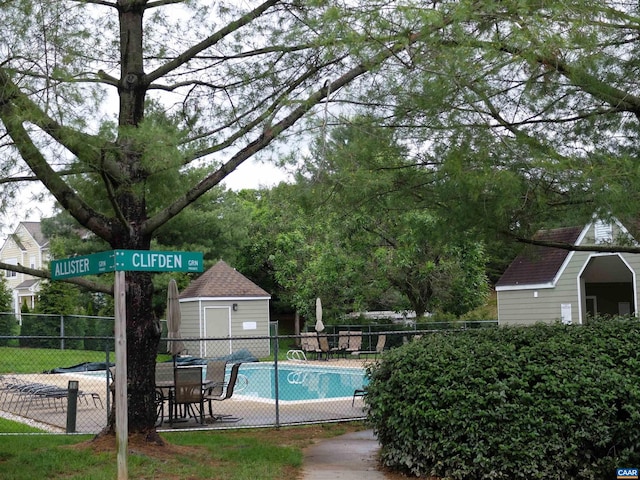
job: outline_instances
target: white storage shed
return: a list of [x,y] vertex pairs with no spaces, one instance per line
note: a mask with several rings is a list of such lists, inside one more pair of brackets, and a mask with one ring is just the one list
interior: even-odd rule
[[245,349],[258,358],[270,355],[269,326],[270,319],[269,310],[270,294],[221,260],[191,283],[180,295],[180,305],[182,322],[181,331],[182,338],[203,338],[208,340],[200,343],[199,351],[188,350],[187,354],[206,358],[216,358],[236,353]]

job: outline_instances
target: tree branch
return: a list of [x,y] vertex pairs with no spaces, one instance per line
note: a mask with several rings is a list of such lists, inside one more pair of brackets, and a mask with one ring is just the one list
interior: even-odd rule
[[156,1],[151,1],[144,7],[147,9],[164,6],[167,5],[180,3],[184,3],[184,0],[154,0]]
[[70,0],[77,3],[85,4],[88,3],[90,4],[106,6],[113,7],[117,7],[117,5],[115,2],[111,2],[104,0]]
[[25,162],[43,184],[60,203],[82,225],[93,231],[109,243],[111,239],[111,230],[109,226],[109,220],[91,208],[75,192],[48,163],[40,151],[35,145],[23,125],[23,103],[26,97],[9,79],[5,71],[0,69],[0,118],[20,155]]
[[323,87],[310,94],[304,102],[281,120],[263,131],[258,137],[243,148],[217,170],[205,178],[171,205],[158,213],[143,224],[143,232],[149,235],[220,182],[246,160],[265,148],[279,135],[293,125],[316,105],[325,99],[329,92],[335,92],[349,84],[357,78],[383,63],[387,60],[408,47],[420,41],[426,33],[416,33],[410,35],[408,40],[383,49],[367,61],[354,67],[332,82],[326,82]]
[[253,10],[247,13],[235,21],[230,23],[225,27],[192,47],[188,49],[174,59],[146,75],[146,82],[149,84],[162,77],[188,62],[199,53],[214,45],[228,35],[251,22],[257,18],[268,9],[277,4],[282,0],[268,0]]
[[502,44],[499,49],[506,53],[530,60],[532,53],[536,62],[548,70],[555,71],[569,80],[571,84],[581,89],[595,98],[606,103],[612,107],[617,111],[628,111],[640,118],[640,97],[615,87],[600,80],[583,69],[573,66],[566,62],[556,55],[543,55],[533,52],[526,52],[521,49]]
[[556,242],[532,239],[518,236],[508,232],[507,235],[513,238],[520,243],[544,247],[555,248],[570,251],[592,252],[607,253],[640,253],[640,246],[606,244],[590,245],[575,245],[563,242]]
[[[62,280],[61,281],[77,285],[91,291],[104,293],[113,296],[113,286],[111,286],[92,281],[85,277],[75,277]],[[7,263],[0,262],[0,269],[21,273],[44,279],[51,279],[50,271],[29,268],[19,265],[5,264]]]

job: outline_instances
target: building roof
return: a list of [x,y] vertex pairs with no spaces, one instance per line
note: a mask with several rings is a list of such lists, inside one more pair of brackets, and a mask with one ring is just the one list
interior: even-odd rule
[[14,288],[16,289],[14,290],[28,290],[41,281],[43,279],[36,278],[34,279],[29,279],[22,282]]
[[32,222],[24,221],[24,222],[19,223],[25,227],[25,228],[38,244],[40,247],[44,246],[48,244],[48,240],[42,232],[41,227],[41,222]]
[[269,293],[264,290],[222,260],[221,260],[205,272],[180,293],[180,299],[191,298],[252,297],[270,297]]
[[[509,266],[496,284],[496,287],[523,285],[535,285],[552,283],[570,252],[563,249],[539,246],[532,246],[519,255],[515,259]],[[567,227],[549,230],[541,230],[533,238],[537,240],[575,245],[585,226],[579,227]]]

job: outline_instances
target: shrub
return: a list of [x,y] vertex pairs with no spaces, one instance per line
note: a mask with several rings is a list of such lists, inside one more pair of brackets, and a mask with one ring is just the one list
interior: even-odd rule
[[640,341],[640,325],[636,322],[608,321],[586,326],[541,325],[532,327],[485,329],[433,334],[386,353],[381,363],[370,368],[368,393],[369,419],[382,445],[381,454],[385,465],[417,475],[466,480],[495,479],[598,479],[615,478],[615,468],[640,464],[640,363],[636,348]]
[[[17,334],[18,323],[13,313],[0,313],[0,336],[13,336]],[[10,339],[0,339],[0,346],[5,346],[9,345]]]
[[[57,315],[51,315],[23,314],[22,319],[22,325],[19,343],[21,347],[44,348],[59,348],[61,343],[59,338],[60,334],[60,327],[61,317]],[[32,336],[45,337],[51,338],[27,338]]]

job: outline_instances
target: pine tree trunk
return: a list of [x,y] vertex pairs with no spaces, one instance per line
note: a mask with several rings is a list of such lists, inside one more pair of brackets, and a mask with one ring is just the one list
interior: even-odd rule
[[[117,141],[118,162],[122,167],[121,176],[110,179],[113,186],[113,194],[118,210],[116,217],[122,222],[112,225],[115,232],[111,246],[116,249],[149,250],[151,239],[141,232],[141,226],[147,218],[143,184],[147,175],[140,161],[146,147],[135,140],[135,131],[144,117],[144,103],[148,85],[145,80],[142,43],[144,0],[118,0],[120,31],[121,75],[118,92],[119,96],[119,135]],[[155,437],[155,422],[156,418],[154,377],[155,363],[161,332],[152,307],[153,286],[150,273],[142,272],[126,272],[126,304],[128,423],[129,433]],[[113,409],[106,432],[114,432],[115,413]]]

